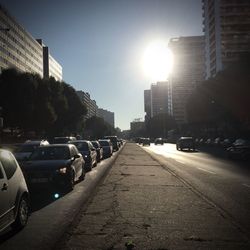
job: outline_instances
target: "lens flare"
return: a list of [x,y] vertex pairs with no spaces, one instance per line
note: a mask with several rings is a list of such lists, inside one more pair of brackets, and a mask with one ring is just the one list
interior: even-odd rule
[[166,43],[159,41],[157,41],[150,44],[145,51],[143,61],[145,74],[149,76],[153,82],[159,81],[163,81],[167,80],[168,76],[171,72],[173,64],[173,56],[171,51],[167,48]]

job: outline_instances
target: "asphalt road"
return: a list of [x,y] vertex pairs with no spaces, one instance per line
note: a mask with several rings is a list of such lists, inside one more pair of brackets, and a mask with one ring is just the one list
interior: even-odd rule
[[[244,225],[236,223],[223,208],[216,205],[212,198],[225,189],[220,188],[228,177],[220,177],[222,166],[216,168],[210,166],[221,160],[207,154],[199,153],[176,152],[173,145],[141,147],[134,143],[127,143],[118,157],[105,179],[99,186],[87,205],[81,209],[76,219],[67,230],[54,249],[69,250],[120,250],[125,249],[152,250],[187,250],[194,249],[233,250],[237,249],[244,250],[250,249],[250,240],[242,229]],[[219,186],[216,194],[206,198],[216,187],[209,183],[215,182]],[[204,182],[204,188],[212,189],[205,193],[199,182]],[[224,202],[224,209],[229,208]],[[231,195],[225,191],[224,195]],[[245,199],[249,197],[246,192]],[[213,179],[219,178],[217,182]]]
[[[117,151],[113,156],[98,163],[97,167],[93,168],[92,171],[87,173],[84,180],[76,184],[74,190],[68,193],[64,194],[57,190],[51,190],[47,189],[39,190],[31,190],[31,198],[32,212],[27,225],[24,229],[17,233],[13,233],[9,228],[0,234],[0,249],[7,250],[17,250],[15,249],[28,250],[51,249],[55,243],[61,236],[67,227],[73,220],[76,214],[77,214],[84,203],[93,192],[95,188],[108,171],[119,153]],[[55,194],[59,194],[59,198],[55,199]]]
[[230,220],[250,237],[250,162],[245,162],[233,161],[226,158],[223,152],[213,149],[207,150],[207,152],[199,150],[195,152],[190,151],[177,151],[174,144],[155,145],[151,143],[150,147],[142,147],[155,158],[165,165],[192,188],[215,206],[223,211],[223,213],[227,215]]

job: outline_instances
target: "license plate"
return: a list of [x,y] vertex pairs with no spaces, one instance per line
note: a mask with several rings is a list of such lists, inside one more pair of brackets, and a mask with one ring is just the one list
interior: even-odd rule
[[32,178],[31,181],[33,183],[45,183],[49,181],[49,179],[47,178]]

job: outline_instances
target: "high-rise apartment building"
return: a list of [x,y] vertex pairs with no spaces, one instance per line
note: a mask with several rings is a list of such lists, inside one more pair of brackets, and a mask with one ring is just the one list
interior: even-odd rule
[[[62,81],[62,68],[58,62],[48,53],[48,59],[44,53],[44,49],[48,48],[41,43],[40,43],[29,34],[9,13],[1,4],[0,7],[0,74],[3,69],[14,68],[22,72],[26,72],[39,74],[42,78],[45,75],[53,76],[57,80]],[[46,63],[46,60],[49,60],[50,67],[44,67],[44,60]],[[46,70],[48,71],[46,74]]]
[[101,108],[98,108],[97,112],[97,116],[104,119],[104,121],[111,125],[113,127],[115,127],[114,116],[114,112],[109,111]]
[[203,30],[205,34],[206,71],[206,79],[213,77],[220,71],[226,67],[231,63],[237,60],[242,53],[246,52],[250,52],[250,0],[202,0],[203,18]]
[[150,118],[151,118],[161,113],[168,113],[168,91],[169,85],[168,87],[168,82],[157,82],[156,84],[152,84],[150,90],[144,90],[144,108],[146,113],[145,120],[146,121]]
[[90,118],[94,116],[97,116],[97,113],[98,107],[95,100],[93,100],[90,98],[90,94],[86,92],[80,91],[76,91],[77,94],[82,102],[86,107],[87,109],[87,113],[85,117],[84,118],[85,120]]
[[49,52],[49,48],[43,44],[43,43],[42,39],[37,39],[37,40],[43,47],[43,77],[47,79],[50,77],[54,77],[56,81],[62,81],[62,66],[53,58]]
[[168,98],[169,102],[168,106],[169,110],[169,114],[173,115],[177,123],[178,124],[182,124],[187,122],[186,108],[187,101],[196,86],[203,80],[204,80],[205,68],[204,64],[205,60],[204,43],[204,36],[190,36],[192,37],[187,37],[171,38],[168,47],[172,51],[174,59],[174,63],[172,72],[169,78]]

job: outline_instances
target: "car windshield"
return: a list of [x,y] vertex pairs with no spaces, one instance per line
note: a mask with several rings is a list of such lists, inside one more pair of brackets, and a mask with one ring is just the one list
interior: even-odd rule
[[100,145],[103,146],[110,146],[109,142],[107,141],[99,141]]
[[99,146],[97,142],[93,141],[92,140],[92,144],[95,148],[99,148]]
[[38,149],[39,145],[24,145],[26,144],[23,145],[19,147],[15,150],[15,153],[20,153],[33,152],[37,147]]
[[87,142],[72,142],[72,144],[74,144],[76,146],[79,151],[88,151],[89,149]]
[[29,160],[65,160],[70,158],[69,148],[67,147],[41,147],[34,151],[30,157]]

